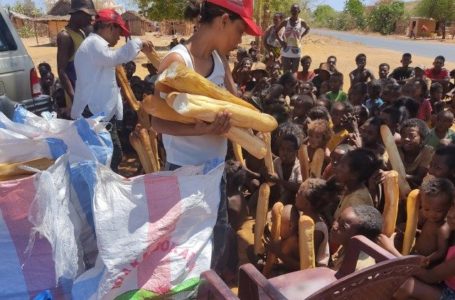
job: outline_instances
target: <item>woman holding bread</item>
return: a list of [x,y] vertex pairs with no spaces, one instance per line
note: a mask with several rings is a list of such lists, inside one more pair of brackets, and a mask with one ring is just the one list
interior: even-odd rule
[[[236,49],[242,38],[244,32],[256,36],[261,34],[261,29],[253,22],[253,0],[206,0],[201,3],[197,2],[190,4],[185,11],[185,17],[189,19],[199,18],[199,28],[186,43],[175,46],[160,64],[159,74],[175,62],[179,62],[194,70],[220,87],[225,88],[235,95],[236,90],[228,63],[226,58],[231,50]],[[173,170],[184,165],[200,165],[207,161],[214,159],[224,160],[227,152],[227,140],[224,135],[230,128],[230,113],[225,111],[218,114],[211,124],[200,121],[195,124],[184,124],[152,117],[152,126],[157,132],[162,134],[164,147],[166,151],[166,169]],[[220,259],[225,249],[224,241],[229,227],[227,220],[227,207],[224,178],[221,183],[221,201],[218,212],[218,216],[214,231],[214,244],[212,260],[212,268],[222,273],[224,268],[218,263],[226,259]],[[157,88],[155,94],[163,96]]]

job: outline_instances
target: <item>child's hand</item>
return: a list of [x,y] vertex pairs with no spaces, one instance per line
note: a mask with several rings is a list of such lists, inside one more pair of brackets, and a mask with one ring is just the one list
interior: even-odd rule
[[273,173],[275,174],[271,174],[269,173],[267,177],[267,181],[275,183],[278,183],[279,179],[280,180],[277,174]]
[[230,123],[230,119],[232,114],[226,111],[217,114],[215,119],[212,123],[208,123],[200,121],[196,121],[196,123],[194,127],[195,131],[195,135],[206,135],[204,134],[221,135],[227,133],[231,126]]
[[272,252],[276,254],[282,253],[281,252],[281,240],[277,240],[275,241],[268,241],[264,244],[266,252]]
[[394,243],[396,235],[396,233],[394,233],[389,237],[385,236],[387,235],[381,234],[380,234],[377,240],[377,244],[386,250],[392,253],[394,253],[396,250]]

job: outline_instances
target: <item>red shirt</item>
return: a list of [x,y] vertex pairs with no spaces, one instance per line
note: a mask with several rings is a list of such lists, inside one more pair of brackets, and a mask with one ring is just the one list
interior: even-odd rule
[[420,104],[419,109],[417,114],[417,118],[422,120],[426,122],[427,121],[429,121],[431,115],[432,109],[431,102],[427,99],[426,99]]
[[316,74],[312,71],[309,70],[307,74],[303,74],[302,71],[298,72],[297,73],[297,79],[303,81],[307,82],[312,80],[315,76]]
[[444,68],[443,68],[438,72],[433,69],[435,68],[430,68],[432,69],[426,69],[425,72],[425,76],[430,79],[433,80],[443,80],[449,78],[449,72]]

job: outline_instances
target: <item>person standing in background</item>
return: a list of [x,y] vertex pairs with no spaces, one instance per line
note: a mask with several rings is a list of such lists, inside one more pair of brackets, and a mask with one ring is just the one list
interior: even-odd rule
[[276,36],[282,47],[281,51],[283,71],[284,73],[289,72],[296,73],[298,69],[301,55],[301,48],[300,41],[304,36],[308,34],[310,29],[306,22],[299,18],[300,8],[298,4],[293,4],[291,7],[291,16],[283,21],[276,30],[276,32],[280,32],[283,27],[285,28],[284,35],[284,41],[280,36]]

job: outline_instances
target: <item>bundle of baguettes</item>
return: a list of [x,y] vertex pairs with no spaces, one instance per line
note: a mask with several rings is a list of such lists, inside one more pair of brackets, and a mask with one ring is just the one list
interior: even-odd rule
[[226,111],[230,113],[232,126],[226,135],[231,141],[236,143],[258,159],[264,158],[267,153],[267,145],[251,131],[251,129],[262,132],[271,132],[279,125],[272,116],[261,113],[251,104],[235,96],[228,91],[217,86],[207,79],[178,62],[174,62],[164,71],[160,75],[155,85],[159,90],[168,94],[165,100],[152,96],[145,98],[142,104],[145,111],[158,118],[187,124],[191,124],[199,120],[213,123],[218,113]]
[[40,159],[29,160],[31,161],[4,163],[0,164],[0,181],[11,180],[21,178],[35,173],[33,169],[40,170],[45,170],[53,164],[53,160],[46,158],[38,158]]

